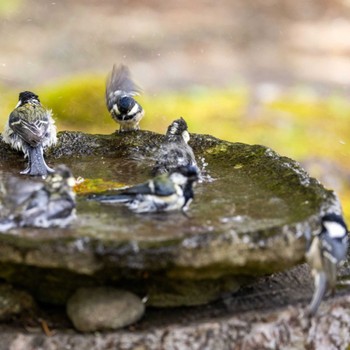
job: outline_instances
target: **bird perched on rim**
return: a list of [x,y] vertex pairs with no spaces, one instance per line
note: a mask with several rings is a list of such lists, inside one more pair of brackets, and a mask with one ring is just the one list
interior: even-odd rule
[[107,107],[113,118],[120,126],[119,132],[139,130],[139,123],[144,115],[144,111],[140,104],[133,97],[140,94],[141,90],[132,80],[129,68],[127,66],[123,65],[118,66],[114,65],[111,74],[107,77],[106,92],[106,101]]
[[28,165],[26,169],[21,172],[21,174],[44,176],[54,171],[44,161],[43,150],[48,147],[53,145],[57,142],[55,125],[51,111],[44,108],[41,104],[37,95],[29,91],[24,91],[19,94],[19,101],[15,108],[11,113],[2,135],[3,141],[7,143],[14,149],[22,151],[28,160]]
[[157,212],[179,210],[187,210],[194,196],[193,191],[193,185],[198,179],[198,173],[197,168],[190,166],[178,168],[170,173],[160,175],[142,184],[137,185],[118,192],[117,194],[103,195],[91,197],[91,199],[106,203],[125,203],[132,210],[137,213],[142,213]]
[[190,139],[190,135],[188,131],[188,127],[186,122],[181,116],[181,118],[174,120],[169,126],[167,130],[165,140],[156,153],[156,163],[152,171],[154,175],[168,172],[181,166],[190,166],[197,167],[197,165],[193,151],[188,143]]
[[2,208],[0,222],[0,231],[4,231],[16,227],[65,227],[75,219],[75,194],[72,187],[75,185],[75,180],[69,168],[63,165],[56,167],[54,172],[49,174],[44,181],[21,180],[15,177],[10,178],[7,183],[3,185],[1,193],[1,202]]
[[312,270],[314,281],[315,289],[312,300],[308,307],[306,312],[308,316],[314,316],[327,290],[331,290],[334,294],[337,278],[337,267],[346,258],[348,247],[348,230],[342,216],[333,213],[324,215],[321,219],[321,230],[312,240],[306,254],[306,259]]

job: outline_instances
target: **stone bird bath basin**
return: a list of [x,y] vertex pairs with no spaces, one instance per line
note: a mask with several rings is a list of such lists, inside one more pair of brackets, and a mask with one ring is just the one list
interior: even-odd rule
[[[193,134],[190,142],[199,163],[205,165],[204,180],[195,187],[195,198],[186,217],[181,213],[164,213],[148,215],[137,215],[120,205],[109,205],[86,200],[85,192],[77,196],[77,220],[69,229],[17,229],[0,235],[0,278],[29,292],[37,301],[55,305],[64,305],[69,297],[80,287],[107,285],[127,290],[147,299],[146,306],[154,313],[153,308],[178,307],[172,310],[206,304],[256,281],[258,277],[270,275],[296,266],[303,262],[306,243],[312,233],[319,229],[318,217],[328,211],[340,212],[340,205],[333,192],[325,189],[318,181],[312,178],[293,160],[280,156],[270,149],[262,146],[222,141],[210,136]],[[163,135],[142,131],[125,134],[91,135],[75,132],[60,132],[58,145],[48,153],[47,160],[50,166],[66,163],[75,176],[112,184],[107,189],[111,190],[119,185],[132,185],[147,180],[154,163],[153,154],[163,140]],[[0,175],[2,179],[17,174],[23,166],[20,154],[12,151],[2,142],[0,150]],[[308,276],[308,292],[312,282]]]

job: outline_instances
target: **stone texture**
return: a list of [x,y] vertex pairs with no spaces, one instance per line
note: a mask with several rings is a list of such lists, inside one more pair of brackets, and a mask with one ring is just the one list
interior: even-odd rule
[[0,284],[0,321],[6,321],[11,319],[16,316],[33,311],[37,307],[33,299],[29,294],[24,291],[15,289],[11,285],[7,284]]
[[311,322],[307,322],[301,317],[302,309],[295,307],[290,307],[268,312],[254,312],[202,321],[190,324],[173,324],[139,332],[124,330],[116,332],[89,334],[81,335],[66,331],[60,331],[50,338],[42,334],[31,334],[25,333],[21,330],[0,326],[1,337],[0,350],[7,350],[38,349],[53,350],[68,349],[72,350],[91,349],[107,350],[111,349],[130,350],[140,349],[147,350],[200,350],[204,349],[213,350],[254,350],[258,349],[271,350],[279,349],[296,350],[310,349],[325,350],[347,350],[350,343],[350,307],[350,296],[345,296],[325,302],[322,306],[320,312]]
[[68,300],[67,307],[67,313],[73,324],[76,329],[83,332],[89,332],[107,330],[113,330],[121,328],[131,324],[139,320],[143,315],[145,307],[141,300],[135,295],[129,292],[111,288],[99,287],[95,288],[81,288]]
[[[65,304],[69,296],[80,287],[99,285],[111,285],[129,290],[135,294],[149,296],[148,305],[159,306],[194,305],[203,304],[218,298],[222,293],[231,292],[257,277],[284,270],[303,262],[306,243],[312,233],[320,229],[319,216],[328,211],[340,212],[340,205],[334,193],[325,189],[316,179],[311,178],[295,161],[279,155],[264,146],[225,142],[207,135],[192,134],[190,143],[199,162],[204,158],[209,165],[204,170],[214,181],[199,183],[195,190],[195,199],[190,208],[189,217],[174,213],[155,217],[134,215],[124,208],[89,202],[78,196],[77,213],[78,217],[77,224],[68,229],[60,230],[19,229],[0,235],[0,277],[13,284],[23,286],[38,300],[56,304]],[[154,152],[164,140],[164,136],[146,131],[139,131],[125,134],[91,135],[78,132],[60,132],[58,145],[49,151],[47,157],[49,164],[66,163],[76,176],[116,181],[127,184],[134,184],[148,179],[154,162]],[[17,172],[23,157],[20,153],[14,152],[1,143],[0,153],[2,176]]]

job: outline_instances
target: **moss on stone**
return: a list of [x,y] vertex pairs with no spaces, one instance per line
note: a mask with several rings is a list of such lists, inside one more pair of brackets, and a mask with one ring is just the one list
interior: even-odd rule
[[[17,230],[0,236],[0,276],[12,283],[28,288],[39,300],[55,303],[64,303],[69,295],[77,288],[88,285],[112,285],[130,290],[136,293],[152,294],[152,299],[157,305],[203,303],[218,296],[222,291],[234,289],[246,279],[277,272],[303,262],[306,243],[309,235],[319,229],[319,216],[326,211],[340,211],[339,203],[333,192],[325,190],[316,180],[311,178],[294,160],[280,156],[270,149],[262,146],[222,141],[208,135],[194,134],[190,142],[199,160],[202,156],[209,165],[207,170],[215,181],[197,185],[195,201],[191,207],[189,218],[177,213],[151,216],[138,216],[119,206],[108,206],[78,198],[78,214],[82,223],[65,230],[55,229],[48,230],[30,229]],[[143,131],[122,134],[96,135],[65,131],[58,134],[59,143],[46,154],[49,163],[67,163],[76,175],[132,184],[147,178],[154,162],[154,152],[164,139],[164,135]],[[11,151],[4,145],[0,150],[0,157],[9,169],[22,158],[21,154]],[[167,284],[175,288],[173,293],[167,291]]]

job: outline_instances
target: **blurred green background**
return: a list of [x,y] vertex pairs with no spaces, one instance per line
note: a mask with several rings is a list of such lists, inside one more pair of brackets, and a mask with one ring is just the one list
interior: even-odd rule
[[350,221],[350,122],[349,84],[350,74],[350,62],[348,55],[350,48],[350,2],[346,0],[315,0],[303,1],[281,0],[245,0],[199,1],[171,0],[166,2],[159,0],[102,1],[92,0],[59,1],[33,0],[0,0],[0,122],[4,124],[17,99],[19,90],[34,90],[45,106],[52,108],[60,130],[78,130],[94,133],[110,133],[118,128],[105,109],[104,98],[105,77],[115,62],[129,65],[135,79],[145,90],[139,100],[147,112],[141,123],[141,128],[164,133],[168,124],[181,115],[187,120],[191,132],[207,133],[226,140],[262,144],[299,161],[311,175],[319,179],[326,187],[334,189],[341,198],[346,217]]

